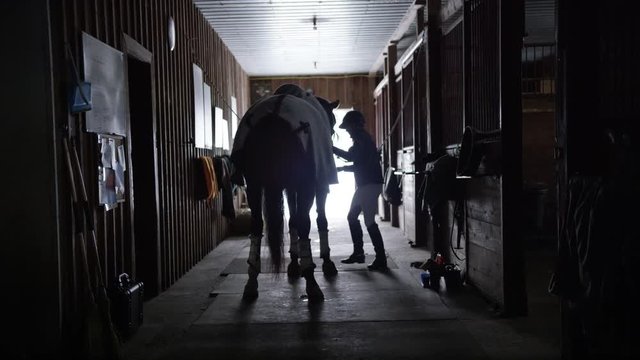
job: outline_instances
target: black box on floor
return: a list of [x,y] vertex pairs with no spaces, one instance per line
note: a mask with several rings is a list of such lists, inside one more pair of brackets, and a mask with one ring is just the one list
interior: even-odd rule
[[452,291],[460,289],[462,286],[461,271],[457,265],[451,264],[446,264],[444,273],[445,283],[448,291]]
[[143,308],[144,286],[143,282],[134,283],[125,272],[119,276],[115,287],[111,292],[111,314],[112,320],[116,328],[125,340],[135,333],[143,321]]

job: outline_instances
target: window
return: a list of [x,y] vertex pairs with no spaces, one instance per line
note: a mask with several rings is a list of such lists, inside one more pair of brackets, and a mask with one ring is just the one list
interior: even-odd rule
[[238,125],[238,119],[237,112],[238,114],[237,105],[237,100],[233,95],[231,98],[231,108],[232,112],[231,117],[231,138],[234,139],[237,131]]
[[204,83],[202,68],[193,63],[194,102],[194,110],[195,144],[197,148],[213,149],[213,139],[211,109],[211,90],[210,86]]
[[223,110],[217,106],[215,109],[215,147],[220,148],[224,150],[229,150],[229,125],[227,120],[223,118]]

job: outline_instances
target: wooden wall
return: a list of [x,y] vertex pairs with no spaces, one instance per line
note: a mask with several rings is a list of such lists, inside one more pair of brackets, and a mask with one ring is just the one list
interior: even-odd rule
[[340,100],[340,108],[351,108],[360,111],[364,114],[366,121],[365,125],[370,134],[376,134],[375,109],[372,93],[375,85],[375,78],[364,75],[347,75],[343,76],[295,77],[261,78],[251,78],[251,104],[264,95],[272,94],[279,86],[288,83],[295,84],[306,90],[312,90],[315,95],[323,97],[331,101]]
[[469,180],[466,185],[467,198],[465,202],[466,212],[466,223],[467,271],[470,280],[490,298],[504,305],[504,280],[503,241],[502,232],[501,179],[492,177],[483,177]]
[[[130,197],[114,210],[108,211],[97,205],[96,163],[99,150],[96,145],[96,135],[83,132],[84,116],[68,115],[66,107],[66,93],[71,74],[63,49],[67,43],[77,63],[82,68],[82,48],[81,33],[85,32],[116,49],[124,51],[123,34],[127,34],[152,54],[153,107],[156,127],[158,183],[159,187],[159,275],[157,287],[149,283],[149,288],[161,291],[169,287],[217,245],[227,235],[228,221],[221,216],[221,196],[211,203],[196,200],[194,185],[199,179],[194,174],[197,157],[205,155],[221,155],[220,150],[197,149],[194,145],[194,124],[192,64],[196,64],[204,71],[204,81],[212,86],[213,105],[223,108],[226,119],[230,119],[231,96],[236,96],[240,118],[249,105],[249,84],[248,77],[219,37],[190,0],[63,0],[51,2],[52,54],[54,58],[59,121],[61,129],[68,127],[70,136],[78,145],[94,214],[101,262],[105,284],[113,284],[117,275],[123,272],[135,274],[135,246],[131,228],[132,210]],[[73,319],[74,297],[77,290],[78,258],[72,238],[73,229],[69,227],[67,235],[69,241],[61,251],[63,274],[68,274],[60,281],[65,291],[63,295],[66,306],[64,317]],[[176,46],[173,52],[168,50],[167,25],[170,15],[176,20]],[[59,181],[66,182],[65,173],[59,173]]]

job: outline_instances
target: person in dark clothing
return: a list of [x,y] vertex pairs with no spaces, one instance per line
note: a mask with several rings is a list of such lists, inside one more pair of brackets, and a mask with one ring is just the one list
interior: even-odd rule
[[364,128],[365,119],[362,113],[358,111],[349,111],[344,117],[343,122],[339,127],[345,129],[352,138],[353,145],[347,152],[333,146],[333,153],[348,161],[353,161],[353,165],[339,167],[338,171],[353,171],[356,184],[356,190],[353,196],[349,212],[347,217],[354,248],[353,253],[347,258],[340,261],[345,264],[358,263],[364,263],[365,259],[363,247],[363,232],[358,218],[361,212],[364,214],[364,221],[373,244],[376,256],[372,264],[368,265],[368,270],[388,271],[385,249],[381,233],[375,221],[375,216],[377,208],[377,201],[382,190],[383,178],[377,149],[371,137]]

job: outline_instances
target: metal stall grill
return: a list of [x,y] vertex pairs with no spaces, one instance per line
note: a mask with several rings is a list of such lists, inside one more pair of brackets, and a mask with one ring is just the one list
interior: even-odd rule
[[446,146],[460,142],[463,134],[463,111],[464,107],[463,86],[463,24],[460,22],[447,33],[443,36],[441,44],[442,68],[442,97],[443,145]]
[[548,43],[546,44],[524,44],[522,51],[522,91],[523,95],[552,95],[556,93],[555,80],[555,67],[556,47],[554,43]]
[[387,130],[386,125],[388,121],[386,119],[387,109],[386,100],[387,102],[386,95],[384,88],[379,94],[375,95],[374,103],[375,107],[376,117],[375,115],[376,123],[376,129],[378,129],[376,132],[376,144],[378,147],[382,146],[384,142],[387,135]]
[[402,69],[402,87],[401,102],[404,106],[402,109],[402,119],[403,147],[409,147],[414,146],[414,87],[412,86],[413,80],[413,67],[411,63]]
[[[397,114],[395,118],[390,119],[391,126],[396,125],[391,136],[395,137],[395,144],[398,144],[399,148],[401,148],[401,144],[403,144],[403,113],[402,102],[404,99],[402,98],[403,94],[403,85],[402,76],[400,75],[396,80],[394,84],[390,84],[389,86],[395,86],[395,90],[397,95],[397,100],[395,104],[396,110],[395,114]],[[400,166],[400,164],[397,165]]]
[[499,23],[498,0],[472,0],[465,2],[464,17],[464,51],[468,53],[465,57],[465,126],[471,126],[479,130],[487,131],[500,128],[500,100],[499,77],[495,75],[499,73],[499,46],[498,42],[499,36],[498,21]]

